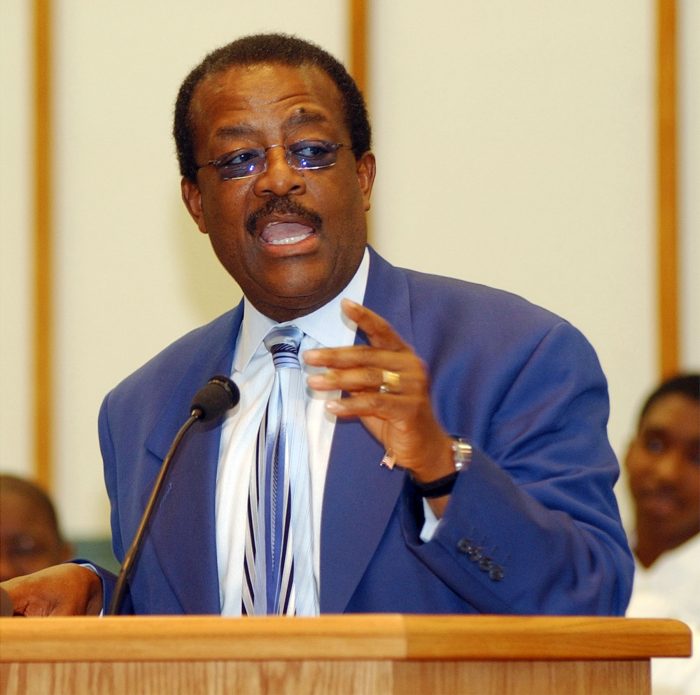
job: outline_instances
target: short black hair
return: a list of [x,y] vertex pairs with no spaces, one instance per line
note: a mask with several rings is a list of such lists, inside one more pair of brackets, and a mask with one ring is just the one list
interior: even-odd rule
[[641,409],[638,421],[638,426],[640,426],[645,416],[653,405],[663,397],[674,394],[679,394],[700,403],[700,374],[696,373],[690,373],[686,374],[680,374],[664,381],[650,394]]
[[179,90],[175,106],[173,131],[181,175],[192,181],[196,180],[197,166],[194,153],[194,132],[190,109],[194,92],[199,83],[207,76],[224,71],[233,66],[244,66],[265,63],[277,63],[295,67],[311,65],[323,70],[338,87],[343,103],[345,124],[350,134],[353,153],[357,159],[371,148],[371,128],[364,98],[357,85],[345,68],[336,58],[315,44],[292,35],[273,33],[245,36],[211,52],[186,77]]

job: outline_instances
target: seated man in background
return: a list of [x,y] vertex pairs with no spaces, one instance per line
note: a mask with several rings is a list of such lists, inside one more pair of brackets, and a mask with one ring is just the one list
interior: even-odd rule
[[48,495],[37,485],[27,480],[8,474],[0,474],[0,582],[19,576],[25,575],[68,560],[73,554],[72,546],[63,539],[54,505]]
[[693,630],[696,656],[692,659],[655,660],[653,664],[654,693],[700,693],[700,660],[697,656],[700,613],[700,374],[688,374],[666,380],[649,396],[640,413],[636,435],[629,446],[625,462],[635,509],[633,545],[637,568],[632,597],[627,615],[631,617],[666,617],[684,620]]

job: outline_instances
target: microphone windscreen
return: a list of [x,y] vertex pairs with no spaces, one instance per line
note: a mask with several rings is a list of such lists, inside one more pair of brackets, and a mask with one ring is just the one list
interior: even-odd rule
[[199,419],[203,421],[209,421],[217,418],[236,405],[240,398],[240,393],[238,388],[232,380],[225,376],[214,376],[195,394],[190,407],[190,412],[198,411],[202,414]]

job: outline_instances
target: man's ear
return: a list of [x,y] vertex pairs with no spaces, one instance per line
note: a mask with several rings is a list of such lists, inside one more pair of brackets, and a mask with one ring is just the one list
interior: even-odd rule
[[197,225],[199,229],[203,234],[207,233],[205,220],[204,219],[201,193],[198,184],[183,176],[181,182],[181,193],[183,201],[189,213]]
[[361,190],[364,203],[364,210],[369,211],[371,204],[371,194],[376,172],[376,162],[374,154],[369,151],[363,154],[357,161],[356,168],[359,185]]

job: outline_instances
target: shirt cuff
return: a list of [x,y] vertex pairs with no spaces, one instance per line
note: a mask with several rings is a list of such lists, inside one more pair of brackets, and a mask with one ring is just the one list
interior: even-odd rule
[[440,520],[434,513],[427,500],[423,498],[424,523],[419,538],[425,543],[429,542],[433,537],[438,527]]

